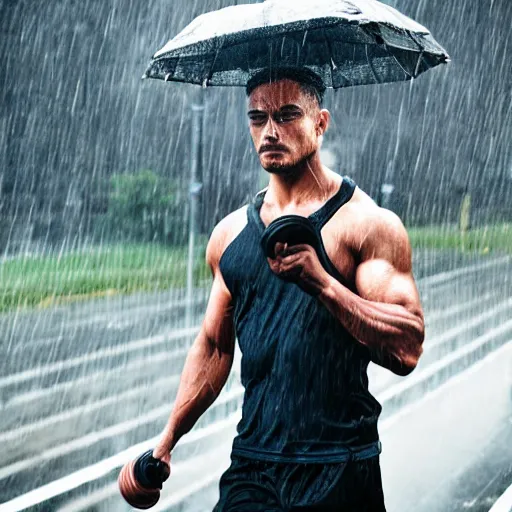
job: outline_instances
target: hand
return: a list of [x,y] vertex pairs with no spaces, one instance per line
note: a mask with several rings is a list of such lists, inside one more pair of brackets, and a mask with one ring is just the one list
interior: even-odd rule
[[169,451],[164,447],[163,447],[159,445],[153,450],[152,455],[155,459],[158,459],[170,466],[171,455]]
[[275,246],[276,259],[267,258],[271,270],[278,276],[296,283],[300,287],[305,291],[313,295],[319,295],[329,284],[330,276],[323,267],[314,248],[306,244],[299,244],[291,246],[278,242]]

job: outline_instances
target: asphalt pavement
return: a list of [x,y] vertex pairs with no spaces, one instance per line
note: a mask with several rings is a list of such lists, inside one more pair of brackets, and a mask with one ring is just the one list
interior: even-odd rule
[[[187,350],[203,317],[209,289],[194,290],[193,329],[185,327],[185,290],[115,296],[41,310],[29,310],[0,315],[0,445],[3,455],[0,471],[0,503],[38,491],[68,475],[114,456],[118,452],[154,436],[165,424]],[[394,417],[394,412],[401,409],[404,401],[413,402],[448,380],[452,373],[460,372],[499,348],[511,338],[507,322],[512,316],[510,299],[511,264],[493,256],[464,255],[443,251],[414,251],[414,270],[425,310],[429,340],[436,340],[422,358],[427,379],[389,396],[384,422]],[[489,417],[496,430],[487,430],[467,417],[467,429],[487,432],[486,438],[475,449],[480,458],[456,456],[464,471],[452,469],[458,483],[441,485],[435,480],[430,481],[453,507],[445,509],[425,508],[420,510],[455,512],[469,503],[482,503],[493,498],[507,482],[510,469],[497,453],[509,454],[502,446],[510,446],[506,421],[475,407],[475,418]],[[92,510],[85,496],[97,492],[99,502],[105,497],[105,504],[96,510],[125,510],[109,478],[95,482],[53,501],[41,501],[33,510],[57,510],[69,502],[69,510]],[[203,426],[223,419],[240,405],[238,395],[208,411],[202,420]],[[182,512],[201,512],[208,509],[216,491],[216,484],[204,485],[199,493],[200,502],[192,501]],[[391,373],[373,370],[370,379],[377,391],[399,388],[401,384]],[[458,394],[460,403],[472,403],[475,391],[470,384]],[[482,485],[468,484],[465,492],[463,482],[471,482],[470,471]],[[447,412],[439,417],[455,425],[457,421]],[[409,440],[416,438],[403,430],[397,438]],[[484,480],[478,478],[478,466],[486,467]],[[488,406],[493,402],[492,397],[483,397],[479,403]],[[391,491],[388,501],[393,507],[396,494]],[[437,502],[431,498],[424,506],[433,507]],[[181,457],[186,462],[189,453],[184,448]],[[489,380],[484,387],[495,386],[496,382]],[[417,510],[413,508],[389,508],[393,510]],[[420,453],[417,458],[427,459],[427,453]],[[399,489],[395,483],[388,489]],[[393,449],[394,457],[401,452]],[[427,375],[434,366],[436,372]]]

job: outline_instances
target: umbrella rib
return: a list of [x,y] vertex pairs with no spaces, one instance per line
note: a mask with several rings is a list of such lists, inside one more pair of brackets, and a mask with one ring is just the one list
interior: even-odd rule
[[389,51],[388,46],[387,44],[384,44],[384,47],[387,53],[391,56],[406,75],[410,77],[413,77],[410,72],[405,69],[397,58],[393,53]]
[[422,45],[418,42],[413,34],[410,30],[406,30],[406,32],[413,41],[417,46],[419,50],[423,52],[424,50]]
[[414,77],[418,77],[418,71],[425,51],[422,45],[418,42],[413,34],[410,30],[407,30],[407,33],[409,36],[418,47],[420,49],[420,53],[416,64],[414,73]]
[[420,64],[423,58],[424,51],[421,51],[418,57],[417,63],[415,69],[414,76],[415,78],[418,76],[418,72],[419,70]]
[[325,29],[323,29],[324,38],[325,38],[328,49],[330,56],[330,60],[331,80],[332,86],[335,90],[334,71],[334,69],[336,69],[338,74],[349,84],[351,83],[350,79],[347,78],[339,69],[334,62],[333,58],[332,57],[333,54],[331,42],[327,36]]
[[376,83],[381,83],[377,75],[369,58],[368,53],[368,44],[365,44],[365,52],[368,64],[373,75],[375,79]]
[[324,36],[329,54],[329,58],[330,62],[329,63],[331,74],[331,82],[333,89],[335,84],[333,71],[335,65],[332,56],[332,48],[330,44],[330,42],[327,36],[325,29],[321,29]]
[[216,50],[215,57],[213,60],[206,78],[203,82],[203,85],[208,86],[208,84],[213,74],[213,69],[214,67],[220,52],[224,44],[224,38],[222,38],[220,43]]

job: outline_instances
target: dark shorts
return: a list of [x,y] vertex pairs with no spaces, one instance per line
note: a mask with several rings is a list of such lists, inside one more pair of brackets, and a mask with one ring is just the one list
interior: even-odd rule
[[278,512],[290,511],[315,512],[385,512],[380,467],[378,456],[363,460],[338,463],[319,464],[315,463],[283,463],[256,461],[231,455],[232,463],[220,479],[220,498],[213,512]]

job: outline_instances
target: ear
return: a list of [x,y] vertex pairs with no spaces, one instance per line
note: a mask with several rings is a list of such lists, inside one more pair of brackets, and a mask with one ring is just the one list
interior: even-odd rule
[[318,114],[318,117],[316,127],[316,132],[318,136],[320,136],[324,134],[327,130],[329,126],[330,120],[330,112],[326,109],[321,109]]

